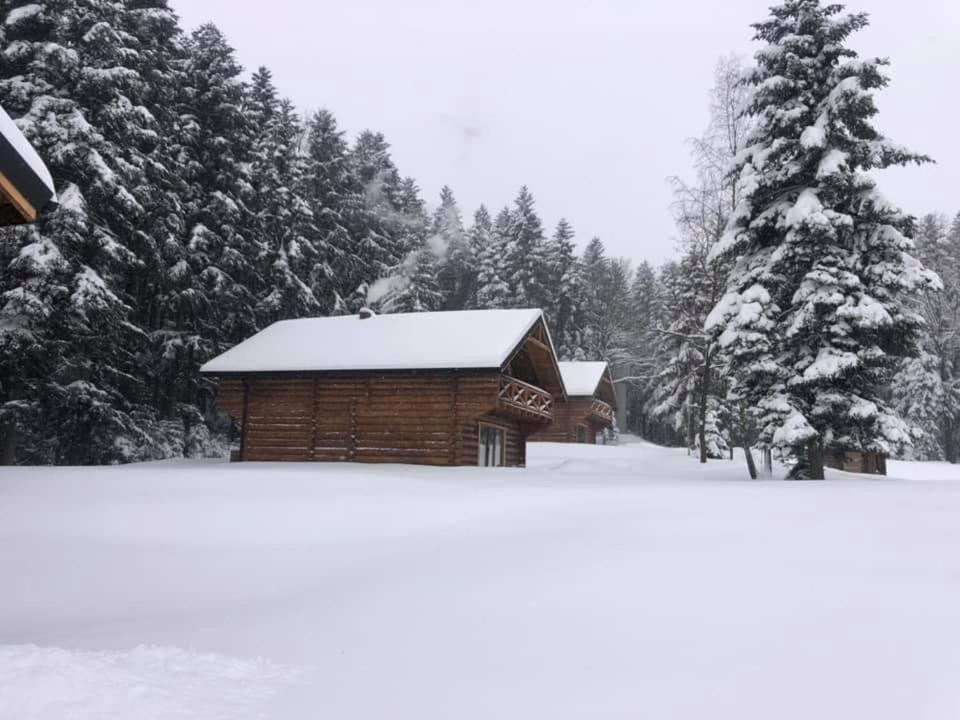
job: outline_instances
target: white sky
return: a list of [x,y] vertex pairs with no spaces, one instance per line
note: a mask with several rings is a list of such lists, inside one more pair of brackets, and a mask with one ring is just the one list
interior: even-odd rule
[[[668,176],[689,173],[687,139],[700,133],[707,120],[707,95],[717,57],[731,52],[752,53],[749,23],[764,19],[770,0],[420,0],[278,1],[266,6],[259,0],[171,0],[188,30],[210,19],[224,31],[246,69],[268,66],[280,91],[304,111],[328,106],[351,136],[368,127],[385,133],[401,172],[416,178],[431,205],[445,182],[452,187],[467,220],[481,201],[495,213],[526,183],[550,232],[561,215],[572,221],[580,244],[599,234],[612,254],[658,262],[674,253]],[[892,85],[880,95],[878,128],[892,139],[936,158],[937,166],[888,171],[879,178],[882,191],[912,213],[960,211],[960,50],[960,0],[862,0],[847,7],[872,13],[872,25],[853,40],[862,54],[890,56]]]

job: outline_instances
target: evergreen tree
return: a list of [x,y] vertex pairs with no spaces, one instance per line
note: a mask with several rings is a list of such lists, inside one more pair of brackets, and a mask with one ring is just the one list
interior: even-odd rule
[[185,320],[204,340],[204,355],[214,355],[258,331],[257,298],[265,286],[261,271],[264,246],[251,230],[254,224],[247,204],[253,193],[249,171],[256,131],[244,112],[244,88],[239,79],[242,68],[236,63],[233,51],[217,28],[209,24],[199,27],[189,38],[184,72],[190,95],[182,112],[189,120],[185,144],[190,159],[183,171],[190,185],[187,206],[187,261],[195,279],[190,285],[190,294],[203,299],[190,305],[193,316]]
[[[0,242],[2,308],[0,312],[0,376],[0,430],[4,462],[105,462],[149,456],[151,443],[143,441],[159,428],[155,411],[143,402],[147,395],[140,360],[146,336],[133,324],[133,305],[143,293],[144,271],[156,258],[150,234],[144,231],[148,217],[141,200],[147,196],[147,173],[157,141],[157,122],[143,105],[148,94],[140,69],[135,37],[123,30],[130,21],[123,3],[50,2],[6,4],[2,25],[3,46],[17,48],[0,56],[0,93],[7,109],[47,161],[63,199],[61,212],[43,218],[34,229],[3,229]],[[59,428],[55,438],[46,437],[52,427]]]
[[757,122],[736,165],[743,198],[714,256],[736,259],[724,296],[706,323],[729,354],[737,396],[761,410],[760,443],[806,453],[812,477],[821,477],[824,446],[891,453],[909,440],[906,428],[882,397],[882,389],[899,357],[913,355],[922,320],[903,305],[913,292],[939,282],[911,256],[910,219],[882,199],[867,171],[927,160],[888,142],[870,124],[876,110],[871,92],[886,85],[882,60],[859,61],[844,41],[868,22],[865,14],[842,15],[840,5],[823,6],[816,0],[789,0],[771,9],[771,18],[755,26],[757,39],[767,44],[756,55],[757,65],[748,79],[755,90],[747,111]]
[[[444,300],[437,279],[435,256],[430,247],[424,246],[410,253],[402,265],[385,281],[383,299],[376,303],[379,310],[388,313],[411,312],[425,312],[439,310]],[[376,291],[377,282],[371,290]]]
[[253,125],[254,137],[250,170],[251,195],[248,204],[255,233],[262,250],[260,273],[266,284],[265,295],[258,304],[260,325],[264,326],[276,320],[313,315],[320,311],[320,304],[311,290],[311,271],[320,263],[320,253],[317,246],[319,232],[313,224],[313,214],[308,201],[301,193],[305,188],[305,162],[298,152],[303,132],[289,100],[278,101],[269,70],[261,67],[254,75],[247,93],[246,105],[247,117]]
[[[918,357],[904,359],[893,379],[892,390],[894,407],[899,417],[909,424],[912,438],[912,446],[904,449],[907,458],[917,460],[943,460],[945,456],[944,446],[951,442],[950,435],[956,432],[956,389],[942,381],[941,374],[942,359],[922,350]],[[952,462],[957,461],[954,454]]]
[[914,306],[926,323],[921,336],[921,352],[918,357],[905,359],[893,379],[892,388],[893,401],[900,417],[910,424],[914,435],[914,449],[908,454],[915,459],[943,459],[957,463],[960,428],[960,379],[957,372],[960,367],[960,311],[960,214],[951,226],[945,216],[931,214],[924,217],[920,223],[917,238],[917,254],[926,266],[938,268],[943,286],[942,290],[928,289],[915,299]]
[[347,144],[333,114],[327,110],[320,110],[313,114],[308,123],[306,145],[306,161],[303,178],[304,192],[309,202],[323,255],[318,261],[310,277],[311,290],[321,306],[321,312],[338,314],[349,311],[346,298],[350,297],[367,276],[363,258],[358,252],[349,228],[362,223],[363,202],[362,189],[352,176]]
[[703,331],[704,320],[719,296],[723,281],[707,261],[708,246],[692,242],[680,261],[667,267],[661,279],[663,322],[658,327],[663,362],[654,382],[655,389],[651,401],[651,414],[656,418],[667,420],[677,432],[685,432],[689,450],[699,449],[701,463],[709,458],[722,458],[730,451],[723,423],[725,414],[722,374],[717,362],[716,341]]
[[498,215],[495,222],[491,227],[489,214],[482,205],[474,219],[474,224],[471,234],[471,240],[478,266],[478,272],[476,307],[482,309],[509,307],[511,290],[507,283],[508,272],[507,261],[507,235],[511,221],[511,211],[505,207]]
[[656,423],[648,411],[648,404],[655,388],[651,378],[658,368],[657,351],[661,338],[656,332],[656,324],[665,311],[660,301],[661,291],[657,273],[648,261],[643,261],[636,268],[630,290],[629,302],[631,313],[630,336],[631,356],[622,368],[626,390],[628,428],[648,440],[663,441],[667,439],[657,434]]
[[544,274],[547,263],[545,258],[544,235],[541,221],[535,210],[533,196],[525,185],[520,190],[514,202],[514,208],[509,217],[509,224],[503,231],[505,250],[506,280],[512,292],[511,304],[516,307],[540,308],[547,304],[547,291]]
[[445,299],[443,305],[444,309],[456,310],[463,309],[469,305],[476,290],[475,260],[472,255],[472,248],[464,229],[460,211],[452,191],[447,185],[441,189],[440,205],[434,213],[430,231],[431,241],[441,251],[442,259],[439,266],[439,279],[441,290]]
[[419,312],[439,310],[444,302],[438,279],[437,265],[444,249],[434,236],[428,237],[429,223],[424,203],[415,182],[410,178],[404,178],[399,185],[393,202],[399,217],[403,235],[403,245],[411,248],[404,259],[386,275],[372,283],[367,294],[366,304],[376,307],[380,312]]
[[617,374],[630,359],[631,355],[630,327],[631,313],[629,291],[631,273],[628,260],[608,258],[602,241],[594,236],[588,244],[581,262],[585,292],[584,309],[585,319],[583,347],[586,359],[606,360]]
[[359,283],[348,295],[348,304],[354,309],[366,303],[367,288],[375,279],[389,277],[401,263],[411,249],[409,243],[405,217],[399,206],[402,180],[389,152],[389,145],[381,133],[364,131],[358,137],[349,155],[351,173],[359,188],[362,205],[352,207],[349,215],[350,231],[353,238],[361,269]]
[[544,273],[550,298],[545,308],[558,355],[563,359],[574,359],[583,356],[582,337],[584,320],[583,305],[583,289],[579,262],[575,253],[574,232],[567,219],[561,219],[545,250],[546,262]]

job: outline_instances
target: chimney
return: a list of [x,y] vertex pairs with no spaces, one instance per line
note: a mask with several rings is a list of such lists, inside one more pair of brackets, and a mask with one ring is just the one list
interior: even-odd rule
[[374,311],[367,307],[362,307],[359,311],[358,315],[361,320],[369,319],[375,315]]

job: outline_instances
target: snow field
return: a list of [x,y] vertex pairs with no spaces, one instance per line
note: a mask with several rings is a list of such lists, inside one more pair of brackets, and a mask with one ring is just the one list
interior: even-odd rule
[[749,482],[741,459],[701,467],[682,452],[634,443],[607,447],[531,444],[528,470],[394,466],[243,464],[180,461],[105,468],[17,468],[0,474],[0,569],[6,581],[0,600],[0,719],[57,718],[655,718],[957,718],[960,698],[960,472],[943,464],[891,463],[891,473],[909,481],[831,473],[827,482]]

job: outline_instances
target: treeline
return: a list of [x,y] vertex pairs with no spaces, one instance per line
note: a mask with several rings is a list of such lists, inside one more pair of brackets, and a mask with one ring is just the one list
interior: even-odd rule
[[221,452],[230,422],[214,410],[214,387],[196,372],[202,363],[278,319],[355,312],[366,304],[384,312],[469,308],[536,306],[546,308],[556,343],[564,357],[607,357],[615,340],[608,323],[609,310],[630,283],[625,264],[607,259],[598,239],[578,258],[572,226],[564,219],[551,231],[543,227],[530,192],[523,187],[510,207],[494,212],[480,206],[466,225],[452,191],[445,187],[433,212],[415,182],[397,169],[383,134],[367,130],[351,141],[328,109],[302,116],[290,101],[279,97],[266,67],[246,79],[227,40],[213,24],[185,34],[165,0],[119,1],[5,2],[0,13],[0,99],[48,164],[59,194],[59,208],[33,226],[0,231],[0,458],[3,463],[103,463]]

